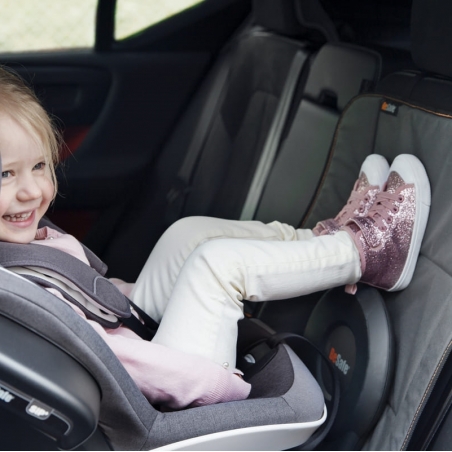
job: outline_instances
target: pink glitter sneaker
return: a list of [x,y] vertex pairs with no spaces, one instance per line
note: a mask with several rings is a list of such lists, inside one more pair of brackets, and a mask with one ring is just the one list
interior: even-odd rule
[[429,181],[423,165],[415,156],[403,154],[398,156],[392,164],[385,190],[377,195],[374,205],[369,209],[368,214],[364,217],[357,216],[349,220],[344,228],[353,238],[360,254],[362,269],[361,282],[389,291],[403,290],[411,281],[428,219],[431,198]]
[[355,183],[349,198],[346,204],[336,217],[319,222],[313,229],[315,235],[335,234],[350,218],[356,216],[365,216],[370,208],[373,204],[377,195],[383,188],[389,173],[389,164],[383,156],[375,154],[371,154],[366,158],[361,167],[359,177]]

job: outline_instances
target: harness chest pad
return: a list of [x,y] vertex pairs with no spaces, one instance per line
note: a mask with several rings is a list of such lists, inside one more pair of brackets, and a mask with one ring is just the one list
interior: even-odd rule
[[42,276],[36,274],[32,276],[18,271],[24,277],[44,287],[52,287],[64,292],[65,298],[78,306],[90,319],[95,320],[107,327],[114,328],[119,326],[119,320],[108,320],[103,316],[96,315],[92,309],[87,309],[84,303],[80,303],[59,284],[53,284],[46,276],[50,274],[53,279],[66,285],[73,286],[75,290],[85,295],[85,300],[93,301],[97,310],[104,311],[109,316],[128,319],[131,315],[130,302],[116,287],[116,286],[98,272],[78,259],[60,250],[35,244],[16,244],[5,242],[0,242],[0,265],[6,268],[22,267],[26,269],[36,269]]

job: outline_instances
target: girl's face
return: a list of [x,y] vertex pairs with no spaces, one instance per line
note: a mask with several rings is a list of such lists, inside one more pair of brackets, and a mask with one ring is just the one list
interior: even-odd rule
[[0,198],[0,240],[15,243],[28,243],[34,240],[39,222],[47,210],[53,198],[54,192],[54,186],[52,182],[50,170],[47,166],[45,156],[32,135],[10,116],[4,113],[0,113],[0,151],[2,167]]

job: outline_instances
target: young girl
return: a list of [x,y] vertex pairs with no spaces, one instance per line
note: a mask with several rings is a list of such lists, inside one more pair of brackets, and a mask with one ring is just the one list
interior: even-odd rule
[[[351,292],[356,282],[361,281],[386,290],[401,290],[410,283],[428,217],[430,198],[429,184],[423,165],[412,155],[400,155],[390,167],[383,157],[371,154],[364,162],[348,203],[336,217],[319,223],[313,231],[298,229],[279,223],[241,222],[202,217],[185,218],[172,225],[159,241],[134,285],[113,278],[114,284],[161,325],[152,342],[144,341],[127,328],[107,329],[92,320],[87,320],[115,353],[149,401],[175,409],[241,399],[248,397],[250,387],[235,368],[236,355],[237,321],[243,317],[243,300],[260,301],[289,298],[346,284]],[[73,237],[48,228],[39,228],[38,224],[55,196],[57,190],[54,167],[57,161],[58,141],[48,117],[33,94],[18,77],[0,68],[0,153],[2,161],[2,183],[0,195],[0,240],[20,244],[36,244],[57,248],[89,264],[81,244]],[[56,289],[46,289],[66,302],[64,295]],[[68,302],[85,319],[82,310]]]

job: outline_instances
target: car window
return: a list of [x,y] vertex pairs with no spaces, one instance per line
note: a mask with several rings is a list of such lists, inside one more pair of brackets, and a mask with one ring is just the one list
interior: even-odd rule
[[98,0],[79,0],[73,1],[51,0],[1,0],[0,29],[0,52],[10,52],[52,50],[76,48],[93,48],[95,39],[95,17]]
[[150,1],[136,0],[117,0],[115,22],[115,39],[120,40],[136,34],[152,25],[170,17],[205,0],[154,0]]

